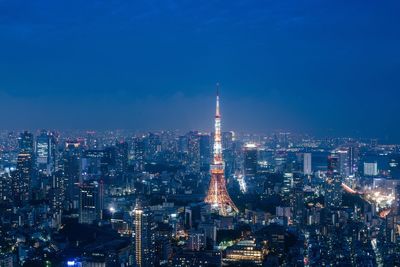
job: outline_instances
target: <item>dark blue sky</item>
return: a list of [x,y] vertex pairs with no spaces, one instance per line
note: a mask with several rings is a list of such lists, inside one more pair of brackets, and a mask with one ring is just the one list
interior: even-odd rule
[[399,106],[400,90],[400,1],[281,0],[277,1],[244,0],[240,1],[180,1],[176,0],[110,1],[38,1],[0,0],[0,117],[3,128],[123,128],[146,129],[211,129],[214,100],[214,83],[220,81],[222,85],[223,128],[243,131],[267,131],[278,128],[324,134],[378,136],[400,141]]

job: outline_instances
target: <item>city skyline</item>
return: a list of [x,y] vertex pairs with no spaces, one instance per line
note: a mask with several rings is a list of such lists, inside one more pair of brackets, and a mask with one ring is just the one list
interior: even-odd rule
[[225,129],[254,132],[266,132],[278,129],[316,134],[362,137],[375,137],[393,141],[400,140],[400,128],[393,121],[396,114],[399,82],[396,72],[400,59],[398,52],[399,18],[394,11],[399,4],[395,1],[380,3],[372,1],[320,4],[316,1],[250,2],[185,3],[181,1],[121,3],[80,3],[43,1],[23,5],[20,1],[2,1],[0,5],[2,56],[0,67],[0,96],[3,101],[0,111],[4,129],[44,128],[55,129],[109,129],[118,128],[143,130],[202,129],[207,130],[213,128],[207,119],[211,114],[214,83],[219,80],[224,98]]
[[224,0],[50,1],[0,0],[0,267],[7,267],[309,267],[326,266],[383,267],[400,266],[400,125],[397,118],[400,95],[400,1],[276,0]]
[[81,267],[89,265],[147,267],[159,266],[182,267],[295,266],[304,267],[332,265],[337,266],[397,266],[400,262],[400,144],[386,145],[375,139],[321,138],[282,132],[271,135],[243,135],[222,131],[221,124],[220,97],[217,90],[215,106],[214,133],[194,131],[182,133],[164,131],[137,134],[127,131],[88,131],[56,132],[41,130],[39,134],[30,132],[0,132],[0,220],[0,265],[11,267],[27,266]]

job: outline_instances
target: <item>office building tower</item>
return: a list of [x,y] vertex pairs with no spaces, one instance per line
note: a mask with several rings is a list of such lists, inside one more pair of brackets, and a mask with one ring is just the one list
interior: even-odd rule
[[124,141],[118,142],[117,140],[115,147],[116,147],[115,152],[115,157],[116,169],[117,173],[122,174],[124,174],[126,171],[128,167],[128,158],[129,150],[128,143]]
[[200,136],[198,132],[190,132],[187,134],[188,146],[188,165],[190,173],[191,172],[195,172],[196,173],[200,171]]
[[289,203],[292,198],[293,188],[293,173],[289,173],[287,172],[283,174],[283,182],[281,190],[281,195],[283,200],[287,203]]
[[295,224],[300,226],[304,224],[305,218],[304,189],[304,181],[303,176],[299,173],[293,173],[293,195],[290,201],[291,201],[293,208],[293,220]]
[[135,266],[140,267],[151,267],[155,265],[156,233],[156,225],[153,219],[153,215],[151,211],[148,206],[143,203],[141,199],[137,199],[136,204],[132,213],[133,219],[133,237],[134,259]]
[[342,202],[342,176],[339,171],[339,159],[336,155],[332,155],[328,157],[328,168],[327,175],[325,183],[325,206],[332,208],[337,208],[341,206]]
[[232,131],[228,131],[230,132],[223,132],[222,135],[222,145],[224,149],[232,149],[234,141],[235,141],[235,133]]
[[310,153],[304,153],[303,156],[303,171],[304,175],[311,175],[312,173],[312,154]]
[[14,200],[19,201],[26,202],[30,200],[30,196],[32,185],[31,187],[33,175],[33,164],[32,155],[28,153],[20,153],[17,158],[17,167],[14,173],[13,182],[13,190]]
[[54,171],[55,163],[55,144],[54,139],[52,135],[46,131],[42,131],[40,135],[37,137],[36,142],[36,161],[39,172],[42,172],[49,175]]
[[144,142],[143,138],[135,138],[133,142],[133,145],[135,169],[140,171],[144,169],[145,159],[145,140]]
[[332,175],[334,173],[338,173],[339,171],[339,159],[337,155],[333,154],[329,156],[328,156],[327,173],[327,175]]
[[158,154],[161,150],[161,143],[160,136],[157,134],[153,133],[149,133],[146,139],[145,148],[146,146],[145,153],[145,158],[149,160],[152,160],[156,158]]
[[28,153],[32,155],[33,157],[34,147],[34,139],[33,134],[27,131],[23,131],[25,132],[21,133],[18,139],[20,153]]
[[65,186],[64,181],[65,183],[63,171],[59,170],[52,174],[52,180],[51,187],[49,191],[49,199],[51,208],[56,211],[61,213],[65,199]]
[[189,236],[187,244],[187,249],[194,251],[204,250],[206,246],[206,237],[203,231],[191,231],[189,234]]
[[105,152],[102,150],[87,150],[83,152],[81,159],[81,170],[82,180],[98,180],[105,177],[107,172],[108,165],[106,164],[104,159],[105,157]]
[[378,174],[378,169],[377,162],[373,162],[371,163],[365,162],[364,165],[364,175],[367,176],[377,176]]
[[349,159],[350,175],[354,175],[358,172],[359,156],[359,149],[357,146],[353,145],[351,146],[350,146],[348,150],[349,152]]
[[257,153],[258,153],[256,144],[250,143],[249,143],[244,146],[244,173],[245,177],[255,177],[257,173],[258,162],[257,159]]
[[336,151],[336,155],[338,158],[338,171],[341,176],[345,178],[349,176],[350,174],[350,157],[349,152],[346,148],[342,148]]
[[342,186],[341,177],[338,173],[333,176],[329,177],[328,176],[325,182],[325,205],[326,207],[337,208],[342,204]]
[[114,179],[113,179],[116,173],[116,150],[115,146],[109,146],[111,147],[106,147],[104,150],[104,154],[103,161],[105,165],[107,168],[105,176],[106,176],[108,180],[106,181],[110,182],[114,182]]
[[199,136],[200,140],[199,138],[200,160],[200,164],[201,170],[206,170],[208,172],[211,161],[211,138],[209,134],[202,134]]
[[102,220],[103,200],[103,186],[102,182],[92,181],[90,182],[86,182],[80,185],[79,190],[79,223],[86,224],[91,224],[97,220]]
[[79,187],[78,187],[82,180],[80,171],[81,171],[80,161],[82,152],[79,142],[67,142],[63,157],[62,165],[62,169],[64,173],[64,181],[66,193],[65,194],[66,200],[70,202],[74,208],[77,208],[79,197]]

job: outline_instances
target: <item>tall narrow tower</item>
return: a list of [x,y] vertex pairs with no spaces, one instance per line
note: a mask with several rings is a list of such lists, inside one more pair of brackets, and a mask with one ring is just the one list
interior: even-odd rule
[[219,85],[217,83],[216,109],[215,120],[215,130],[213,152],[213,161],[210,167],[211,171],[211,178],[209,187],[205,202],[211,205],[213,210],[219,213],[220,215],[225,216],[238,212],[238,209],[231,199],[227,191],[226,187],[226,183],[224,175],[224,167],[225,167],[222,154],[221,129],[221,119],[219,103],[219,93],[218,89]]
[[133,216],[133,223],[134,227],[133,232],[134,262],[134,266],[139,267],[150,267],[155,266],[155,262],[156,234],[156,225],[153,218],[153,214],[147,205],[144,204],[140,198],[136,199],[136,204],[132,214]]

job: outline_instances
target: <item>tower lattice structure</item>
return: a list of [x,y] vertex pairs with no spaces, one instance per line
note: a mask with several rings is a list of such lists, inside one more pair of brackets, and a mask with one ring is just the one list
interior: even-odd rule
[[218,85],[217,86],[216,106],[215,123],[215,130],[213,150],[213,161],[210,167],[211,171],[211,178],[209,187],[205,202],[211,205],[212,209],[218,212],[220,215],[225,216],[238,212],[238,208],[236,206],[233,202],[228,193],[226,187],[226,181],[224,175],[224,171],[225,167],[222,154],[221,129],[221,120],[219,100]]

